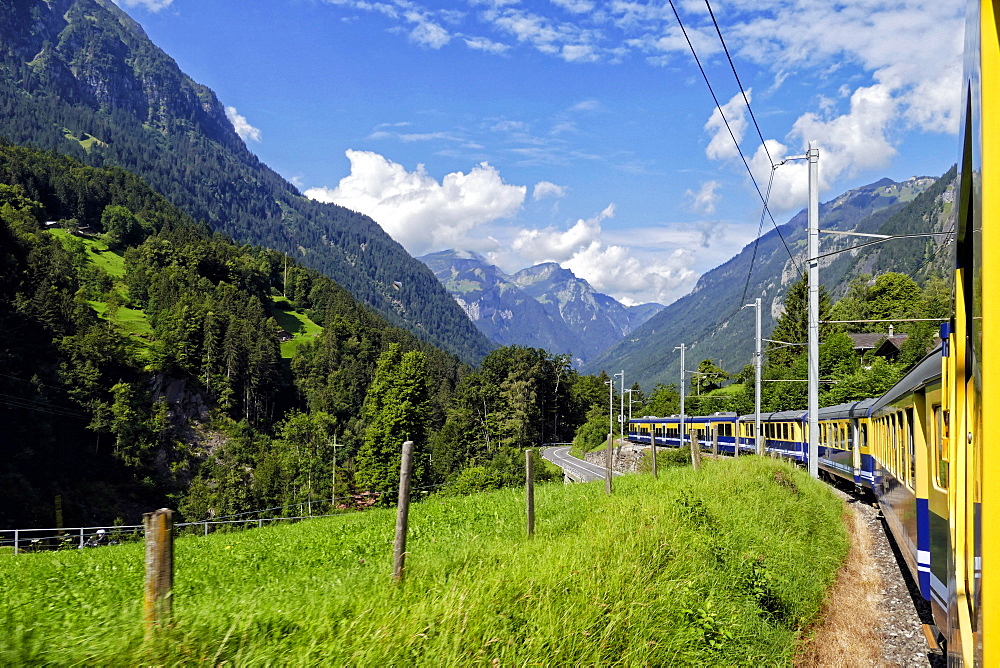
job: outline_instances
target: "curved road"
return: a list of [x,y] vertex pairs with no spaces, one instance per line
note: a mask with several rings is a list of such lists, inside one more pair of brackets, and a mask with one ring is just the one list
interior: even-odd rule
[[[571,478],[584,482],[596,481],[605,479],[605,468],[574,457],[569,454],[570,446],[555,446],[546,448],[541,451],[542,457],[563,469]],[[612,471],[613,476],[622,476],[620,472]]]

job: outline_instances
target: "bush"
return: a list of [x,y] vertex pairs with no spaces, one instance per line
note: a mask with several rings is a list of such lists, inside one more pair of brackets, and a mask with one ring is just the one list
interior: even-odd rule
[[459,474],[442,489],[441,494],[448,496],[461,496],[484,491],[499,489],[502,485],[501,477],[497,471],[481,466],[473,466],[462,470]]

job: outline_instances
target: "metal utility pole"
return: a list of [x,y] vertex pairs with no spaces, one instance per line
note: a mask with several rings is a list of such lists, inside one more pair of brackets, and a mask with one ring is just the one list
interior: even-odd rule
[[[755,451],[760,456],[764,456],[763,440],[760,433],[761,384],[762,354],[762,327],[761,298],[756,298],[754,304],[746,304],[743,308],[755,307],[756,313],[756,330],[754,359],[755,371]],[[737,436],[735,455],[738,450],[739,441]]]
[[615,375],[621,377],[620,409],[619,415],[620,431],[620,441],[624,441],[624,396],[625,392],[624,383],[624,372],[622,369],[620,373]]
[[674,350],[680,350],[680,441],[679,447],[683,447],[686,435],[685,424],[685,382],[686,378],[685,361],[685,355],[686,345],[682,344],[674,348]]
[[811,141],[807,154],[809,170],[808,187],[808,367],[808,400],[809,422],[808,451],[808,469],[811,476],[818,479],[818,425],[819,349],[819,215],[818,192],[818,167],[819,151]]
[[806,155],[786,158],[779,164],[783,164],[789,160],[808,159],[808,189],[807,222],[808,252],[807,262],[808,306],[808,424],[808,440],[807,453],[809,474],[818,479],[818,426],[819,346],[819,237],[818,169],[819,149],[814,147],[814,142],[810,142]]

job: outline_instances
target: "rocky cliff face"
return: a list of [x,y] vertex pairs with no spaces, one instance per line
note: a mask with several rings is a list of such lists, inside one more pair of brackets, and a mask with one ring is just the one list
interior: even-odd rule
[[570,354],[579,365],[616,342],[662,307],[653,303],[631,308],[624,306],[609,296],[597,292],[585,281],[555,263],[547,263],[528,268],[509,276],[477,254],[448,250],[421,257],[482,332],[501,345],[518,345],[542,348],[556,354]]

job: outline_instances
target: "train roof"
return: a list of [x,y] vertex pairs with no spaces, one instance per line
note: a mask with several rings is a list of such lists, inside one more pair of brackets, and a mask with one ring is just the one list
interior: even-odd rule
[[[712,414],[704,416],[686,415],[684,417],[685,422],[698,422],[735,420],[738,415],[734,412],[717,412]],[[679,422],[681,416],[678,414],[663,417],[649,416],[645,416],[638,418],[633,418],[628,422],[633,423],[660,422]]]
[[[789,410],[773,412],[761,412],[760,417],[761,421],[777,421],[781,422],[790,421],[799,421],[804,420],[807,416],[809,412],[804,409],[798,409],[794,410]],[[739,421],[755,421],[755,414],[750,413],[739,417]]]
[[884,407],[940,378],[941,372],[941,347],[938,347],[922,360],[898,382],[883,395],[874,402],[870,409],[870,414],[873,415]]
[[823,420],[846,419],[859,418],[868,416],[870,408],[878,400],[875,398],[870,398],[864,400],[839,404],[822,408],[819,411],[819,419]]

